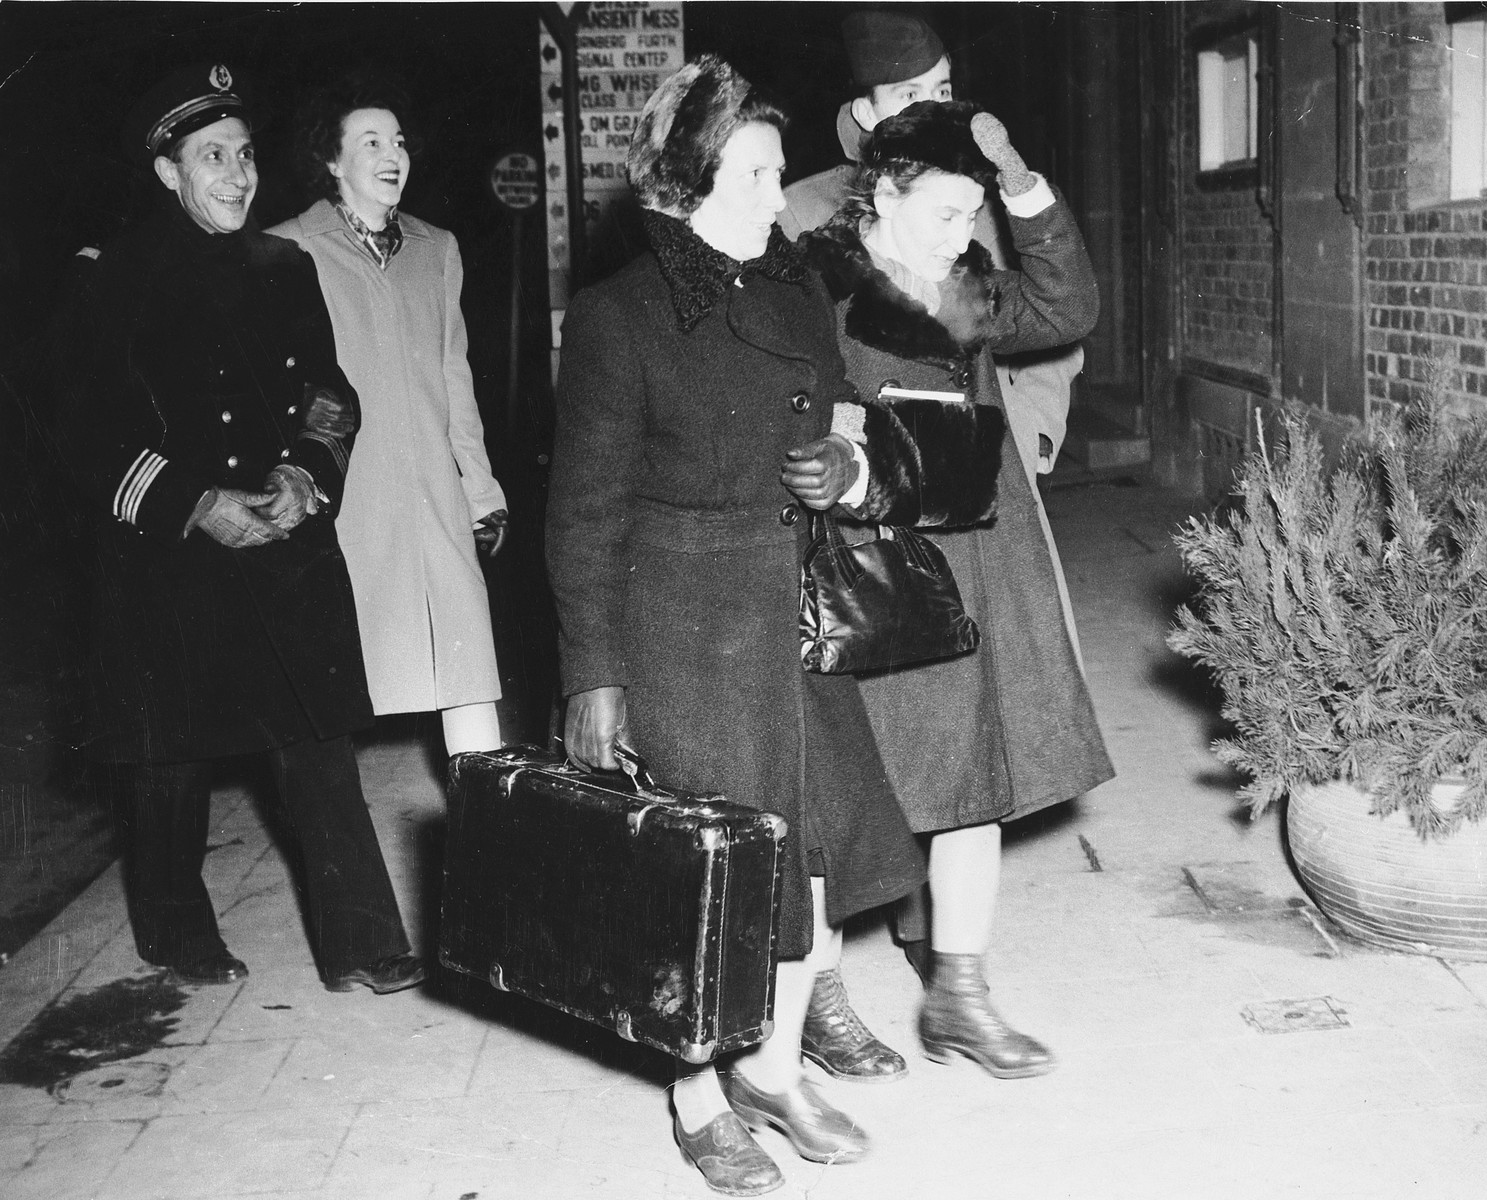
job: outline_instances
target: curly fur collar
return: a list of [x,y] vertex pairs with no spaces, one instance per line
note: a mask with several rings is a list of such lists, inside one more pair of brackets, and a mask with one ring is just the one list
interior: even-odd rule
[[973,240],[946,280],[939,284],[942,308],[933,317],[921,303],[908,296],[875,266],[861,238],[856,217],[844,212],[825,226],[801,238],[809,263],[820,272],[834,302],[849,300],[844,326],[847,336],[870,347],[904,358],[952,369],[980,351],[991,334],[1000,299],[989,252]]
[[803,253],[785,238],[778,225],[773,228],[764,254],[742,264],[700,239],[686,221],[652,210],[645,210],[642,217],[662,276],[669,287],[680,330],[690,333],[706,316],[735,279],[747,280],[756,275],[778,281],[805,286],[810,273]]

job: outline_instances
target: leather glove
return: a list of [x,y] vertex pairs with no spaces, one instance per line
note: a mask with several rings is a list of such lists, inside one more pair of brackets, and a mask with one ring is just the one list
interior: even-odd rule
[[259,515],[287,534],[296,527],[308,516],[313,515],[319,510],[311,477],[301,468],[282,464],[271,469],[264,485],[264,493],[272,497],[267,504],[255,506]]
[[1036,178],[1028,169],[1020,154],[1012,147],[1006,128],[1000,120],[985,112],[980,112],[971,117],[971,132],[982,154],[997,168],[999,175],[998,185],[1001,191],[1009,196],[1019,195],[1031,189],[1036,184]]
[[478,522],[474,530],[474,535],[477,545],[477,552],[488,559],[492,559],[498,554],[506,539],[509,527],[509,514],[507,510],[501,509],[489,513]]
[[305,428],[326,437],[343,438],[354,432],[355,424],[350,406],[344,403],[329,389],[305,384],[306,406],[304,420]]
[[613,771],[621,768],[614,754],[615,741],[622,741],[627,721],[625,688],[617,686],[605,686],[572,695],[568,700],[564,735],[568,758],[583,769]]
[[229,548],[249,548],[288,538],[288,533],[260,515],[255,509],[272,503],[276,497],[271,493],[253,493],[231,488],[213,488],[202,495],[182,536],[199,529],[218,543]]
[[782,484],[809,508],[824,511],[835,505],[854,483],[859,468],[847,439],[839,434],[829,434],[826,438],[787,451],[787,460],[780,477]]

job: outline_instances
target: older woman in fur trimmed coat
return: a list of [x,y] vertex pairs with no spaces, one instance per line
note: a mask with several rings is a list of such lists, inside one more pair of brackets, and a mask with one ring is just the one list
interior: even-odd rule
[[[917,520],[902,465],[914,456],[905,428],[882,409],[858,413],[865,449],[832,432],[834,408],[854,398],[836,344],[831,305],[800,254],[772,223],[781,206],[781,115],[724,62],[709,56],[683,68],[652,96],[638,122],[627,163],[652,250],[608,280],[575,296],[565,322],[548,527],[548,563],[558,611],[568,753],[584,767],[614,769],[614,743],[633,745],[669,785],[725,792],[733,802],[783,813],[788,822],[773,1037],[718,1071],[682,1068],[673,1092],[675,1138],[715,1191],[752,1196],[781,1186],[784,1177],[744,1127],[775,1126],[810,1160],[842,1163],[863,1157],[869,1142],[860,1128],[802,1077],[799,1035],[816,965],[814,955],[845,917],[911,892],[924,879],[922,857],[887,782],[854,678],[805,674],[801,668],[798,609],[803,513],[864,495],[874,518],[896,505],[899,523]],[[1001,422],[965,423],[948,448],[964,452],[963,520],[990,515],[996,487],[970,469],[971,456],[1000,444]]]
[[[1040,1074],[1053,1066],[1046,1047],[1007,1025],[989,1004],[980,961],[989,945],[1000,870],[1000,822],[1070,799],[1113,775],[1061,604],[1056,571],[1040,523],[1038,505],[1009,431],[999,474],[999,514],[992,525],[931,535],[945,553],[983,638],[978,652],[952,660],[908,667],[862,680],[862,691],[889,775],[911,826],[930,844],[931,948],[919,1034],[927,1054],[941,1060],[958,1051],[1004,1079]],[[1000,387],[987,352],[1014,353],[1067,344],[1090,332],[1099,310],[1094,274],[1078,230],[1063,200],[1025,166],[998,120],[967,102],[919,103],[878,125],[866,146],[854,196],[832,222],[801,240],[833,297],[848,376],[868,401],[906,391],[928,392],[950,404],[1001,407]],[[852,1014],[836,971],[820,974],[805,1031],[806,1052],[838,1077],[874,1080],[901,1074],[903,1060],[872,1037]],[[970,234],[992,182],[999,182],[1022,269],[1000,272]]]

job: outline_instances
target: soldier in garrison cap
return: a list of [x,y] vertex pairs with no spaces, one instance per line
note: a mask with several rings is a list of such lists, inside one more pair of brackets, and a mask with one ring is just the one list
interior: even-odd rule
[[[939,35],[916,13],[861,9],[848,14],[841,25],[855,93],[838,111],[835,127],[846,162],[787,186],[779,224],[792,241],[827,224],[847,204],[874,129],[918,102],[953,100],[952,65]],[[1072,382],[1083,366],[1083,347],[1073,345],[1008,356],[983,350],[980,364],[995,375],[996,392],[1007,422],[1009,440],[1000,478],[1002,495],[1027,495],[1042,545],[1019,548],[1040,558],[1040,572],[1057,596],[1063,629],[1041,631],[1052,640],[1066,642],[1078,663],[1078,635],[1059,556],[1036,484],[1036,475],[1051,472],[1065,434]],[[835,1077],[868,1082],[900,1078],[908,1068],[903,1058],[867,1030],[851,1007],[837,970],[820,975],[803,1041],[806,1054]],[[1100,781],[1105,766],[1091,772],[1043,770],[1026,749],[1034,739],[1022,738],[1008,749],[1013,773],[1044,802],[1062,801]],[[922,892],[897,908],[897,934],[915,970],[926,977],[930,959],[930,921]],[[998,1052],[1011,1069],[1036,1074],[1052,1063],[1043,1047],[1010,1029],[998,1035]],[[994,189],[988,189],[985,204],[976,216],[973,234],[999,270],[1012,265],[989,209]],[[879,722],[874,725],[901,800],[909,772],[896,772],[895,736]],[[1084,732],[1079,753],[1069,760],[1105,762],[1097,730]],[[975,871],[993,879],[1001,850],[997,847],[966,858]],[[896,690],[892,675],[863,690],[875,717],[874,703]],[[1066,686],[1064,698],[1083,701],[1087,696],[1081,676]],[[1047,714],[1050,708],[1030,701],[1027,712]],[[853,379],[865,391],[881,381]],[[1007,473],[1020,467],[1025,480],[1011,479]],[[979,657],[988,661],[992,651],[984,644]],[[941,898],[942,921],[952,907]]]
[[290,242],[258,232],[248,216],[258,182],[249,103],[236,71],[221,63],[201,63],[173,73],[145,96],[123,125],[125,153],[160,181],[158,210],[101,252],[67,322],[71,335],[62,369],[71,413],[69,454],[96,533],[89,714],[89,751],[119,768],[131,794],[123,816],[130,913],[139,954],[186,983],[224,985],[248,974],[224,944],[202,876],[213,760],[242,753],[266,753],[299,844],[307,918],[317,962],[327,989],[390,991],[420,982],[360,784],[350,733],[372,723],[350,583],[333,524],[356,426],[356,395],[337,364],[333,335],[311,259]]

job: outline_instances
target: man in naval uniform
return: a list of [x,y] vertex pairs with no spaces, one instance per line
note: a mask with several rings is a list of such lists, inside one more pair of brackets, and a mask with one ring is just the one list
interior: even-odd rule
[[227,65],[207,63],[177,71],[149,92],[125,124],[126,152],[160,182],[158,211],[100,252],[76,298],[64,374],[72,413],[68,433],[79,489],[97,527],[90,667],[89,748],[96,758],[120,765],[129,799],[122,814],[130,913],[139,955],[189,984],[232,984],[248,972],[227,949],[202,877],[213,761],[245,753],[266,753],[295,838],[306,921],[322,980],[334,992],[362,985],[383,993],[420,983],[425,972],[409,945],[360,784],[350,733],[372,723],[350,583],[332,523],[354,434],[355,395],[335,360],[333,335],[311,260],[292,243],[260,233],[248,220],[257,182],[249,108]]

